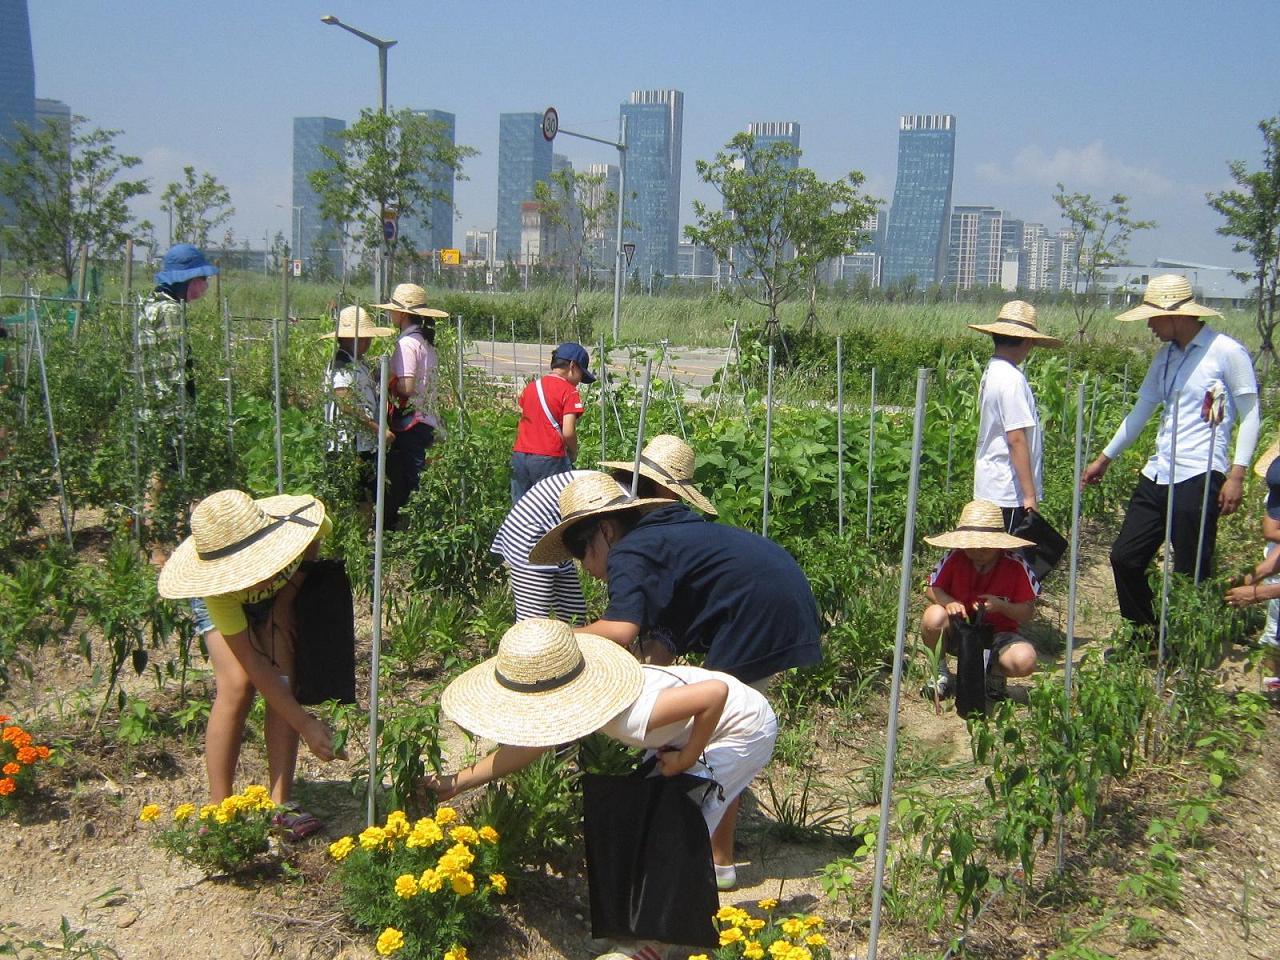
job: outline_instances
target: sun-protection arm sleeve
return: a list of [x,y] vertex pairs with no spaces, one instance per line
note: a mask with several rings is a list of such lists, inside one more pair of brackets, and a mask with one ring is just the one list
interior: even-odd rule
[[1247,468],[1252,460],[1261,426],[1258,397],[1256,393],[1241,395],[1234,397],[1239,424],[1237,430],[1237,434],[1233,465]]
[[1122,422],[1111,440],[1104,449],[1103,454],[1110,460],[1114,460],[1139,438],[1143,430],[1160,403],[1140,393],[1132,409]]

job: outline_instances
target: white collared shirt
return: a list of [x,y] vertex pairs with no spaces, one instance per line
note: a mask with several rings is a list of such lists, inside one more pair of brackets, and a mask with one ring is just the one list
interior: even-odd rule
[[[1158,484],[1168,484],[1170,479],[1170,454],[1173,438],[1173,411],[1177,409],[1177,437],[1174,481],[1179,482],[1203,474],[1212,455],[1211,470],[1226,474],[1229,466],[1228,447],[1237,416],[1237,399],[1258,393],[1251,357],[1247,350],[1235,340],[1211,329],[1206,323],[1183,351],[1174,341],[1164,344],[1153,359],[1139,391],[1142,400],[1163,406],[1155,453],[1143,468],[1143,474]],[[1200,417],[1205,394],[1216,385],[1225,387],[1225,417],[1216,430],[1212,453],[1210,449],[1211,426]]]

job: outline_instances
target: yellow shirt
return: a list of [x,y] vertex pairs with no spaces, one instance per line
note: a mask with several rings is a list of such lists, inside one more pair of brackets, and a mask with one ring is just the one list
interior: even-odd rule
[[[282,589],[301,565],[302,555],[273,577],[264,585],[221,595],[206,597],[204,601],[214,626],[224,637],[236,635],[249,629],[242,605],[256,603],[272,597]],[[332,530],[332,520],[326,515],[311,544],[319,544]]]

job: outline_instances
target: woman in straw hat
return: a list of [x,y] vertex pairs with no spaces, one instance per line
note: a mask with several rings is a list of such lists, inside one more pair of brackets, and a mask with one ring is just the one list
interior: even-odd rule
[[1241,607],[1263,602],[1267,603],[1267,616],[1265,626],[1257,642],[1265,652],[1263,686],[1264,691],[1271,694],[1280,693],[1280,639],[1277,628],[1280,623],[1280,442],[1271,444],[1254,465],[1254,472],[1265,480],[1267,487],[1262,532],[1266,545],[1263,559],[1252,572],[1244,577],[1242,584],[1227,590],[1225,601],[1230,606]]
[[[1240,504],[1244,473],[1252,459],[1259,431],[1258,391],[1251,358],[1244,346],[1206,325],[1206,318],[1219,313],[1195,302],[1191,283],[1181,275],[1167,274],[1151,278],[1140,305],[1117,316],[1122,323],[1143,320],[1163,345],[1156,353],[1139,390],[1135,404],[1101,454],[1082,473],[1083,484],[1096,483],[1105,475],[1112,461],[1137,439],[1157,408],[1163,407],[1155,452],[1143,468],[1110,555],[1121,616],[1141,628],[1151,628],[1156,622],[1147,568],[1164,538],[1169,482],[1175,483],[1172,534],[1175,572],[1201,580],[1212,566],[1218,518],[1234,512]],[[1204,529],[1202,568],[1196,570],[1201,507],[1206,482],[1209,486],[1211,503]],[[1215,431],[1206,420],[1206,398],[1224,396],[1223,419]],[[1233,456],[1228,457],[1229,438],[1237,422],[1239,426]],[[1175,462],[1171,462],[1175,422],[1177,433]]]
[[[296,700],[291,682],[294,653],[293,601],[306,574],[302,561],[314,558],[331,525],[323,504],[314,497],[285,495],[256,500],[239,490],[223,490],[200,501],[191,512],[191,535],[180,544],[159,573],[159,595],[172,599],[203,598],[214,628],[206,637],[217,688],[206,731],[205,755],[211,798],[215,803],[231,795],[245,721],[258,692],[266,699],[265,737],[271,797],[280,806],[289,803],[300,736],[316,756],[325,762],[335,758],[331,733],[324,722],[307,712]],[[293,807],[280,814],[279,822],[299,839],[321,828],[319,820]]]
[[[716,517],[717,511],[713,504],[697,487],[693,481],[696,465],[696,456],[693,448],[675,435],[660,434],[648,441],[641,452],[639,463],[640,478],[637,488],[637,496],[683,500],[705,514]],[[601,468],[609,472],[624,486],[630,487],[636,465],[631,461],[607,461],[601,463]]]
[[1059,347],[1062,341],[1038,330],[1036,308],[1021,300],[1013,300],[1002,306],[994,323],[968,325],[972,330],[992,335],[994,350],[980,384],[979,405],[980,415],[974,473],[974,498],[996,503],[1004,514],[1006,530],[1014,530],[1026,511],[1035,509],[1043,495],[1042,436],[1035,398],[1021,366],[1034,347]]
[[[926,595],[931,602],[922,615],[921,634],[923,644],[939,653],[939,673],[926,686],[925,697],[941,699],[954,694],[954,683],[947,661],[947,654],[957,654],[949,630],[952,617],[970,618],[982,605],[986,621],[994,631],[987,676],[987,692],[989,699],[1003,699],[1006,677],[1026,677],[1034,671],[1038,659],[1033,645],[1018,633],[1020,627],[1031,619],[1040,585],[1022,557],[1010,552],[1031,545],[1030,541],[1006,533],[1001,509],[994,503],[975,499],[963,508],[956,529],[924,540],[929,544],[949,550],[929,576]],[[947,643],[939,652],[939,645],[946,634]]]
[[[397,332],[391,327],[376,326],[362,308],[353,305],[343,308],[339,315],[337,328],[322,335],[321,339],[337,340],[334,356],[325,373],[325,390],[328,397],[325,407],[325,424],[336,430],[327,443],[330,457],[334,458],[339,452],[353,447],[359,462],[359,488],[362,504],[371,504],[375,493],[375,464],[379,426],[378,391],[364,357],[374,338],[392,336]],[[387,442],[393,442],[394,434],[388,429]]]
[[418,285],[404,282],[396,287],[389,301],[375,306],[388,312],[400,332],[391,362],[389,391],[392,399],[390,428],[394,436],[387,458],[388,496],[386,506],[386,521],[391,530],[399,527],[399,511],[418,487],[427,449],[442,436],[442,423],[436,411],[436,399],[438,360],[435,347],[435,319],[448,317],[448,312],[427,306],[426,290]]
[[763,695],[727,674],[690,666],[641,666],[626,650],[603,637],[573,631],[565,624],[543,618],[519,622],[503,636],[495,657],[469,670],[449,685],[440,702],[445,715],[471,733],[502,745],[482,760],[451,775],[425,778],[424,785],[443,800],[523,768],[551,747],[597,732],[656,756],[660,772],[669,777],[686,771],[714,779],[722,789],[703,796],[702,811],[710,834],[718,884],[724,890],[736,882],[733,864],[733,820],[725,815],[741,792],[770,759],[777,733],[776,717]]

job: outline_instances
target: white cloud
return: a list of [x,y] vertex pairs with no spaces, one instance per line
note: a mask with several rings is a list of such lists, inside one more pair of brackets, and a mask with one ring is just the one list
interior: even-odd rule
[[1153,168],[1131,164],[1110,154],[1100,140],[1080,147],[1059,146],[1050,152],[1037,145],[1027,145],[1016,152],[1006,166],[995,162],[980,163],[976,171],[980,179],[995,184],[1021,183],[1051,187],[1060,182],[1070,191],[1089,190],[1118,191],[1153,197],[1170,195],[1176,191],[1176,185],[1172,180]]

